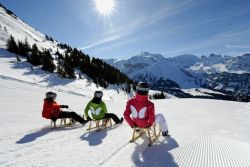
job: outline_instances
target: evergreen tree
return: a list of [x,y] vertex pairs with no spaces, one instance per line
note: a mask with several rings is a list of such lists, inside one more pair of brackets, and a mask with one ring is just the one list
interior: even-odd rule
[[55,68],[56,68],[53,62],[53,59],[49,51],[48,50],[44,50],[42,54],[43,59],[42,64],[42,69],[48,71],[52,73],[53,71],[54,73]]
[[69,55],[66,54],[65,57],[63,65],[65,72],[65,73],[67,77],[72,79],[76,78],[74,71],[74,66],[73,66],[71,58],[70,59]]
[[58,61],[61,60],[65,59],[64,58],[62,54],[57,50],[55,54],[58,56]]
[[157,93],[153,94],[153,98],[156,99],[165,99],[165,94],[164,96],[163,90],[161,93]]
[[45,35],[45,39],[48,40],[49,40],[49,39],[48,35]]
[[11,35],[9,39],[7,41],[7,50],[14,53],[18,53],[18,47],[15,41],[13,36]]
[[71,53],[72,64],[75,68],[79,69],[80,64],[82,56],[81,56],[79,52],[75,47]]
[[18,45],[17,54],[27,57],[27,56],[31,49],[30,50],[30,46],[27,41],[27,39],[26,37],[24,44],[22,41],[18,41]]
[[24,46],[23,44],[25,54],[28,54],[31,50],[31,48],[28,42],[27,38],[25,38]]
[[27,55],[26,51],[24,49],[24,44],[20,41],[18,41],[18,53],[16,53],[23,56]]
[[66,75],[63,65],[63,60],[58,59],[60,60],[58,60],[57,71],[58,75],[64,78],[66,77]]
[[37,44],[33,44],[30,57],[28,59],[29,62],[34,65],[41,65],[42,63],[42,59],[41,54],[36,45]]

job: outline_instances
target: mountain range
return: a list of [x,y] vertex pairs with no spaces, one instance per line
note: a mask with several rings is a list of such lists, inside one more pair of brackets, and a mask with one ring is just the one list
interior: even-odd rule
[[147,52],[141,52],[141,53],[132,57],[127,60],[107,59],[106,62],[115,67],[119,69],[126,74],[132,79],[139,81],[147,81],[153,86],[159,82],[169,80],[175,83],[181,88],[185,89],[190,88],[197,88],[204,87],[217,90],[224,92],[230,93],[234,93],[238,90],[244,89],[249,91],[250,87],[250,54],[246,54],[239,56],[234,57],[228,56],[224,56],[213,54],[208,55],[210,56],[203,56],[199,57],[194,55],[189,54],[177,56],[176,57],[166,58],[160,54],[154,54]]

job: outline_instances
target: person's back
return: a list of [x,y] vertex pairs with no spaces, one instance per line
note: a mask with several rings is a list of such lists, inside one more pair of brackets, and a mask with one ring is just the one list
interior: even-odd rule
[[[84,113],[88,121],[92,120],[90,119],[97,120],[105,119],[109,118],[113,119],[113,121],[117,124],[119,124],[123,122],[123,118],[119,119],[116,115],[112,113],[108,113],[107,110],[106,105],[102,100],[103,92],[101,91],[95,91],[93,99],[89,102],[85,108],[85,109]],[[93,118],[90,118],[91,117]]]
[[[130,99],[127,103],[127,107],[125,113],[124,112],[124,117],[128,122],[131,125],[129,126],[134,126],[134,122],[137,126],[142,127],[147,127],[152,125],[155,120],[155,116],[154,105],[151,101],[148,100],[148,96],[136,94],[135,98]],[[132,114],[133,120],[130,118],[130,114]]]
[[55,122],[57,119],[62,118],[71,118],[78,122],[82,124],[85,124],[86,122],[84,119],[74,112],[70,112],[62,111],[61,108],[68,108],[68,105],[60,105],[55,101],[57,94],[53,92],[47,92],[46,94],[46,98],[44,100],[43,106],[42,117],[47,118],[45,119],[50,119]]
[[145,128],[153,125],[153,123],[159,123],[162,133],[163,137],[168,135],[168,129],[167,124],[165,118],[162,114],[159,114],[155,115],[155,111],[154,104],[150,101],[148,99],[149,88],[148,84],[144,82],[141,82],[137,85],[136,90],[136,94],[135,98],[131,99],[127,102],[126,108],[124,112],[124,117],[127,122],[132,128],[137,127]]
[[49,92],[46,94],[46,98],[44,100],[43,106],[42,117],[47,118],[45,119],[50,119],[54,116],[57,117],[61,110],[60,109],[60,105],[58,104],[54,101],[54,97],[56,97],[56,94],[52,93],[54,92]]
[[89,117],[89,113],[87,112],[91,111],[91,115],[94,120],[99,120],[104,118],[105,117],[105,113],[107,113],[106,104],[102,101],[99,103],[95,103],[91,100],[87,105],[85,109],[85,116],[88,117]]

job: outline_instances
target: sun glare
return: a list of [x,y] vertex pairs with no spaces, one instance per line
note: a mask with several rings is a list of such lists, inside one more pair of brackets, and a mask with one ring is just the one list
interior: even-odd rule
[[108,15],[112,14],[113,11],[115,6],[115,1],[113,0],[93,0],[95,1],[95,5],[97,10],[100,14],[106,16],[104,15]]

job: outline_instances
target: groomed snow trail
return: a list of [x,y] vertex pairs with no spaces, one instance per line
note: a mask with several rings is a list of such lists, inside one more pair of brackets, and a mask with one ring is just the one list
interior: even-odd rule
[[[177,162],[178,166],[184,167],[188,167],[192,166],[193,167],[250,167],[250,145],[247,143],[240,142],[216,136],[205,136],[195,140],[191,143],[178,148],[171,152],[173,156],[175,161]],[[168,161],[163,165],[168,167]]]

